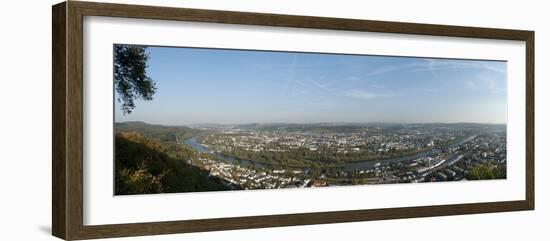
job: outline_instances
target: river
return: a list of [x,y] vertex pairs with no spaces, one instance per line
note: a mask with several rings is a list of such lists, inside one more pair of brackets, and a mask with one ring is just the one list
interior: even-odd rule
[[252,165],[264,168],[268,167],[269,165],[257,161],[251,160],[243,160],[239,159],[239,160],[234,157],[221,154],[222,153],[215,152],[211,150],[207,147],[199,143],[198,140],[199,136],[194,136],[190,138],[185,140],[184,143],[186,144],[196,151],[200,153],[206,153],[210,154],[210,155],[223,160],[229,163],[236,164],[238,164],[242,166],[250,166]]
[[[408,160],[412,160],[436,154],[442,151],[438,149],[431,149],[433,150],[426,151],[411,155],[393,158],[378,160],[363,161],[343,164],[339,167],[344,169],[345,171],[362,170],[366,170],[374,168],[377,163],[384,164],[389,164]],[[221,159],[229,163],[236,164],[243,166],[251,166],[251,165],[263,168],[272,167],[276,168],[281,166],[268,164],[253,160],[238,160],[231,156],[227,156],[211,150],[207,147],[199,143],[198,140],[199,136],[195,136],[185,140],[184,144],[185,143],[196,151],[202,153],[208,153],[213,156],[217,158]],[[448,148],[456,147],[472,140],[478,136],[476,135],[472,135],[456,143],[449,145]]]

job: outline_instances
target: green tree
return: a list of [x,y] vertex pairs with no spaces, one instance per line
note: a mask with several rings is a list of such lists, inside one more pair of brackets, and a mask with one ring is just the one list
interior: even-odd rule
[[124,114],[130,114],[135,107],[134,100],[141,99],[147,101],[151,101],[156,90],[155,83],[146,73],[147,63],[149,56],[146,51],[146,47],[127,45],[115,45],[114,50],[114,78],[115,90],[119,96],[117,100],[122,103],[121,108]]
[[146,162],[142,161],[136,170],[125,168],[119,171],[116,176],[116,193],[132,194],[145,193],[163,193],[162,179],[169,172],[166,170],[156,176],[152,175],[148,169]]
[[472,180],[483,180],[494,179],[492,169],[490,166],[486,165],[480,165],[471,169],[468,174],[467,179]]
[[501,165],[494,167],[493,167],[489,165],[480,165],[471,169],[468,174],[467,177],[468,180],[479,180],[500,179],[505,179],[506,177],[506,167],[505,165]]

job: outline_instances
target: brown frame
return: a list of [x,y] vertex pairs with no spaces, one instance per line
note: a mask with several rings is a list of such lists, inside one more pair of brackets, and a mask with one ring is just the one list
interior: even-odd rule
[[[534,210],[534,31],[485,28],[393,22],[255,13],[206,10],[87,2],[68,1],[52,6],[52,107],[52,232],[54,236],[68,240],[163,234],[254,228],[392,219],[527,210]],[[238,24],[357,31],[444,36],[525,41],[526,45],[526,158],[526,200],[481,203],[358,210],[244,217],[195,220],[87,226],[83,225],[83,97],[83,16],[100,16]]]

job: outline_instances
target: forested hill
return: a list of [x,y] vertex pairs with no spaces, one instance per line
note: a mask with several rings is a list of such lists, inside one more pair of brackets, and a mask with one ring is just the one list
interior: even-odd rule
[[218,178],[210,176],[208,171],[199,168],[186,163],[186,159],[191,158],[192,153],[181,150],[178,151],[178,158],[168,155],[165,148],[161,143],[149,140],[138,132],[118,132],[115,136],[115,195],[141,194],[186,192],[228,190],[237,188],[227,184],[222,180]]
[[115,123],[115,133],[122,132],[138,132],[142,134],[149,139],[156,140],[162,142],[171,141],[175,141],[177,137],[180,139],[184,139],[197,134],[201,130],[194,129],[184,126],[175,126],[155,125],[142,122],[134,121],[136,122],[119,122]]

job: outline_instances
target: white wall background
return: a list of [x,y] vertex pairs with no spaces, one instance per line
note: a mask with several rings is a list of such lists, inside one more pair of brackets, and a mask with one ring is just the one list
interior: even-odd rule
[[[220,240],[366,240],[425,240],[429,239],[456,240],[547,240],[550,236],[547,228],[550,221],[550,176],[545,175],[550,166],[547,160],[550,142],[545,136],[550,134],[550,109],[543,104],[550,101],[548,93],[550,89],[550,70],[546,68],[550,63],[550,28],[547,23],[550,19],[545,1],[526,0],[520,1],[478,1],[472,0],[450,1],[427,0],[405,1],[391,0],[377,1],[345,0],[331,1],[309,0],[305,1],[289,0],[268,1],[256,0],[146,1],[133,0],[123,2],[174,5],[183,7],[309,15],[380,20],[416,22],[536,30],[536,210],[528,212],[502,213],[414,219],[262,229],[126,238],[120,240]],[[57,240],[50,235],[51,202],[51,5],[58,1],[5,1],[0,9],[0,42],[3,49],[0,54],[0,190],[0,240]]]

